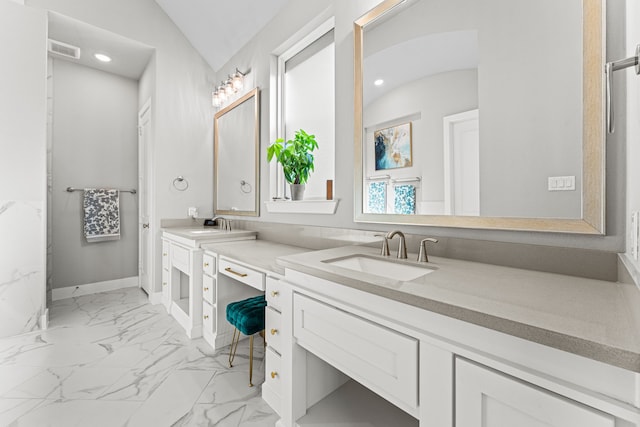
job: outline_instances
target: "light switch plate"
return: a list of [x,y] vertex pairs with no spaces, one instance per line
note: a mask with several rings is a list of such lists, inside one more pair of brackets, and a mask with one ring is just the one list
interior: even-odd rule
[[556,177],[548,177],[548,191],[575,191],[575,176],[558,176]]

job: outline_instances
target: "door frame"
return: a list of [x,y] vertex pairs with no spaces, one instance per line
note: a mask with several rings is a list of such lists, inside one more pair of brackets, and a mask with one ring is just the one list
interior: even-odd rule
[[453,127],[464,122],[474,120],[479,120],[479,108],[443,117],[444,168],[444,215],[455,215],[455,178],[453,132]]
[[[148,289],[149,298],[153,302],[155,291],[155,260],[156,250],[153,237],[155,228],[154,223],[153,207],[155,203],[153,179],[149,178],[154,176],[153,145],[152,118],[153,119],[151,98],[149,98],[143,104],[138,113],[138,222],[138,269],[139,275],[138,286],[142,289],[142,267],[141,263],[144,246],[144,231],[140,220],[143,204],[146,200],[149,226],[146,231],[149,241],[147,259],[147,268],[149,284]],[[146,150],[144,150],[142,133],[143,125],[146,120],[146,125],[150,132],[146,140]],[[146,172],[144,177],[141,176],[141,169]]]

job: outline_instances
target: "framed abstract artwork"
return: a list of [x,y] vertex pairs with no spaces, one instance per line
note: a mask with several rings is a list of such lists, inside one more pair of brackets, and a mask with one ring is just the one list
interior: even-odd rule
[[375,155],[375,170],[381,170],[408,167],[412,166],[412,130],[410,122],[374,131]]

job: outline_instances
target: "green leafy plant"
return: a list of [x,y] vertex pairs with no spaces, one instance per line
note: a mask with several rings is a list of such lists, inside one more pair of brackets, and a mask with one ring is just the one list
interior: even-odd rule
[[286,181],[291,184],[305,184],[307,181],[311,172],[314,171],[314,161],[313,150],[318,148],[318,144],[315,139],[315,135],[310,135],[301,129],[296,132],[293,140],[289,140],[285,142],[283,138],[279,138],[267,148],[267,159],[270,163],[274,157],[283,166],[284,174]]

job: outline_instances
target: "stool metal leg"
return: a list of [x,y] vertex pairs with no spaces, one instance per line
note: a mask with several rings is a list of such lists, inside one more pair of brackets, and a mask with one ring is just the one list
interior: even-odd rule
[[254,335],[250,335],[250,358],[249,377],[249,387],[253,387],[252,379],[253,367],[253,349]]
[[229,359],[229,367],[233,367],[232,363],[235,357],[236,352],[240,336],[240,331],[236,328],[235,327],[234,331],[231,344],[230,346]]

